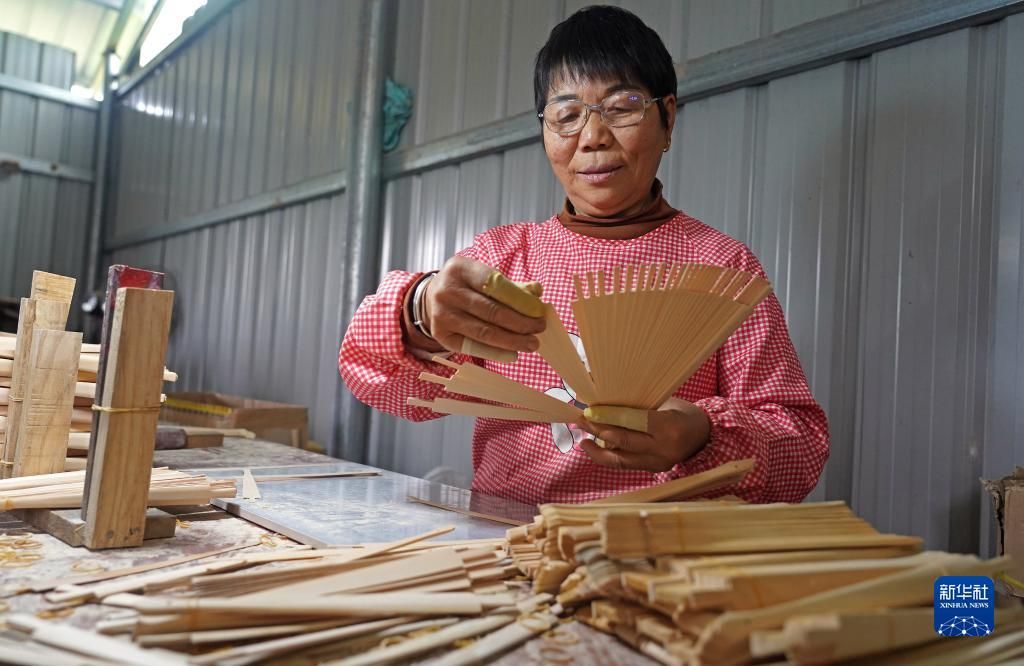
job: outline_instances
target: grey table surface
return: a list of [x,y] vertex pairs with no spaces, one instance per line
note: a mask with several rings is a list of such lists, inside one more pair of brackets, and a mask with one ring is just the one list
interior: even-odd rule
[[[487,496],[381,469],[298,450],[291,459],[269,442],[227,440],[222,451],[200,454],[206,462],[196,465],[194,455],[179,455],[173,466],[213,477],[238,476],[247,465],[257,482],[261,499],[217,499],[212,504],[226,511],[302,543],[320,548],[356,544],[395,541],[451,524],[455,529],[435,540],[502,538],[510,525],[408,501],[409,495],[461,509],[505,517],[522,522],[531,522],[537,511],[535,506]],[[348,471],[376,472],[378,476],[310,478],[276,481],[259,481],[264,476],[341,472]],[[162,452],[161,461],[171,462],[166,454],[179,452]]]

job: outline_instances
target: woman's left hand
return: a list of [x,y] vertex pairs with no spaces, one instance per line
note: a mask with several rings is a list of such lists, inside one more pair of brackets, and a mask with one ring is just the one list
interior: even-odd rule
[[[604,407],[593,409],[588,422],[579,425],[605,443],[604,449],[592,439],[585,439],[580,446],[598,464],[619,469],[642,470],[653,472],[664,472],[693,456],[705,446],[710,436],[711,424],[704,411],[692,403],[673,398],[658,410],[643,411],[626,408]],[[594,417],[621,423],[630,423],[635,429],[595,421]],[[645,426],[646,433],[639,431]],[[646,414],[646,424],[642,423]]]

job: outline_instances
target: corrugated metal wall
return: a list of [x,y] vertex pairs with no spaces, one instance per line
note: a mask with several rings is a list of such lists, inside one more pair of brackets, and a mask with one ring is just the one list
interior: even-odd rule
[[[348,147],[347,128],[357,58],[354,32],[360,4],[330,0],[250,0],[237,5],[186,48],[118,102],[115,120],[114,171],[108,239],[155,229],[345,168]],[[303,404],[310,408],[311,437],[326,445],[333,439],[339,382],[335,369],[342,317],[340,294],[347,233],[345,195],[339,194],[163,239],[120,249],[108,255],[109,260],[165,270],[176,289],[177,299],[168,364],[180,373],[179,390],[212,390]]]
[[[91,183],[28,172],[6,173],[0,168],[0,295],[19,297],[28,295],[34,268],[72,275],[80,275],[84,272],[86,234],[90,210]],[[94,111],[34,97],[10,90],[0,90],[0,152],[88,169],[93,169],[96,115]],[[26,80],[69,89],[74,77],[74,53],[12,34],[0,33],[0,73]],[[71,315],[71,326],[78,326],[78,312],[76,307]]]
[[[976,477],[1007,472],[1020,448],[1021,334],[1024,202],[1024,135],[1013,119],[1024,116],[1024,17],[1016,16],[981,27],[965,29],[686,104],[661,173],[670,202],[751,245],[776,285],[812,388],[831,416],[833,455],[814,497],[845,499],[882,529],[921,534],[931,546],[976,551],[983,507]],[[137,88],[119,106],[114,235],[167,224],[344,166],[345,107],[353,95],[345,85],[357,56],[346,49],[358,4],[303,0],[291,14],[272,1],[248,0]],[[334,430],[338,301],[331,290],[341,280],[345,240],[345,196],[339,195],[114,252],[113,259],[169,269],[181,294],[171,361],[185,385],[305,402],[314,407],[314,435],[327,441]],[[414,89],[416,109],[401,146],[419,145],[530,110],[532,58],[553,24],[587,2],[431,0],[399,0],[390,75]],[[381,270],[434,268],[483,229],[510,221],[547,218],[563,197],[538,143],[387,181],[383,192]],[[691,0],[623,3],[659,30],[677,61],[695,58],[858,6],[857,0]],[[375,413],[371,423],[370,462],[420,476],[439,464],[469,476],[469,420],[453,418],[413,425]]]

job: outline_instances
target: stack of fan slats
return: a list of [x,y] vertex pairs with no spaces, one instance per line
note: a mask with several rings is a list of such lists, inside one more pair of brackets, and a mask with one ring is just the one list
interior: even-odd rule
[[587,624],[613,635],[665,664],[743,664],[784,657],[793,663],[829,663],[862,658],[878,663],[928,663],[997,663],[1024,654],[1024,616],[1018,607],[1000,612],[996,633],[989,638],[941,642],[932,627],[933,586],[938,575],[997,575],[1007,567],[1007,558],[984,561],[974,556],[936,552],[919,552],[921,541],[916,537],[882,534],[840,502],[758,505],[724,501],[658,503],[594,503],[587,505],[543,505],[534,523],[509,530],[509,551],[520,570],[534,581],[534,590],[554,593],[559,604]]
[[[93,416],[92,407],[95,398],[96,384],[96,375],[99,365],[100,345],[83,344],[81,350],[68,445],[68,456],[73,458],[86,456],[88,449]],[[0,442],[6,435],[9,396],[16,346],[16,336],[0,333]],[[165,368],[164,381],[175,382],[178,376]]]
[[[81,507],[84,490],[85,471],[72,471],[52,474],[17,477],[0,481],[0,511],[19,509],[63,509]],[[234,480],[215,479],[162,468],[152,469],[149,494],[149,506],[174,506],[206,504],[215,497],[235,497],[236,487]]]

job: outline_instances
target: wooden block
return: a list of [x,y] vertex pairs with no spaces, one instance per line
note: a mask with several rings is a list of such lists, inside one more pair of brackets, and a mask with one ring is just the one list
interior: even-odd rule
[[12,363],[7,432],[0,472],[4,478],[9,478],[12,474],[16,456],[26,380],[30,371],[31,353],[34,331],[38,329],[63,331],[66,324],[66,309],[61,301],[22,299],[18,326],[17,345],[14,358]]
[[186,448],[205,448],[223,446],[224,436],[220,434],[211,433],[207,434],[186,434]]
[[36,330],[33,336],[32,351],[21,414],[16,437],[17,446],[13,473],[15,477],[52,473],[64,471],[64,462],[69,437],[82,333],[48,330]]
[[[61,509],[57,510],[41,509],[22,509],[11,512],[24,522],[61,540],[71,546],[76,547],[84,546],[84,522],[81,517],[79,509]],[[149,508],[145,515],[143,538],[147,540],[174,537],[177,517],[157,508]]]
[[85,543],[90,549],[141,545],[149,485],[163,376],[163,372],[174,292],[123,287],[117,293],[100,405],[105,409],[146,411],[101,411],[90,456],[82,513],[85,522]]

